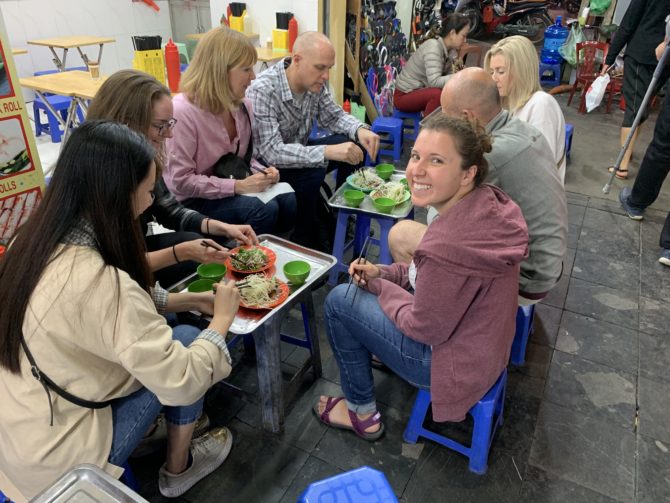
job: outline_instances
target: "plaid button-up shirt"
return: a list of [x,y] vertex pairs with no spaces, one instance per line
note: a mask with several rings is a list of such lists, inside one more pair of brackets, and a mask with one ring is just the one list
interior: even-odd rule
[[247,96],[252,102],[255,121],[253,131],[254,154],[257,159],[262,159],[266,164],[281,168],[297,168],[324,167],[327,162],[324,157],[325,153],[325,146],[306,146],[315,117],[320,127],[327,128],[332,132],[346,135],[353,140],[357,131],[363,124],[336,104],[326,86],[318,93],[306,92],[303,99],[299,102],[295,100],[286,76],[286,69],[290,64],[290,57],[285,59],[260,74],[247,90]]

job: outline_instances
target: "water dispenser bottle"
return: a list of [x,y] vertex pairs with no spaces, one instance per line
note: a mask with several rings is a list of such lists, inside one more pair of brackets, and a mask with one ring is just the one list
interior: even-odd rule
[[565,43],[569,35],[569,31],[567,27],[562,26],[562,17],[558,16],[554,25],[546,28],[544,36],[544,45],[541,54],[541,62],[547,64],[560,64],[563,60],[559,52],[559,48]]

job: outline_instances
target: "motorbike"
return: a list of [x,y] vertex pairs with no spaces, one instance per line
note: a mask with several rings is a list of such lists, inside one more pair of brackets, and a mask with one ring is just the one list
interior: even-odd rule
[[493,33],[505,36],[512,35],[521,35],[527,37],[536,45],[542,44],[544,37],[544,30],[551,25],[552,21],[548,14],[547,9],[550,3],[548,0],[459,0],[455,11],[467,16],[470,20],[470,35],[474,38],[483,33]]

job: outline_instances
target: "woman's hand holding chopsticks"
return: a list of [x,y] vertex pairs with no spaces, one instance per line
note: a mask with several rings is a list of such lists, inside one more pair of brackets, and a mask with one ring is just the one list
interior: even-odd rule
[[359,260],[361,261],[355,260],[350,264],[348,272],[358,286],[365,286],[369,280],[380,277],[381,271],[378,266],[363,259]]

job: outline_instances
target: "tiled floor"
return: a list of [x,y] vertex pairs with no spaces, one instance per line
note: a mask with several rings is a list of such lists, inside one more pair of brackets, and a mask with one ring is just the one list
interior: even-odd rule
[[[375,371],[377,395],[387,429],[384,439],[372,444],[357,439],[353,434],[323,427],[313,416],[311,408],[320,393],[339,393],[337,368],[324,335],[320,306],[327,292],[325,287],[316,293],[324,372],[317,382],[306,381],[296,401],[289,405],[285,432],[277,437],[261,432],[255,362],[236,351],[237,364],[229,382],[245,390],[239,393],[220,385],[209,394],[206,408],[214,424],[229,426],[235,437],[234,448],[225,464],[183,496],[183,502],[294,502],[308,483],[366,464],[384,472],[401,502],[650,502],[670,501],[670,330],[670,270],[657,263],[659,231],[670,203],[667,189],[642,223],[630,221],[620,210],[616,197],[623,182],[617,181],[609,196],[600,191],[607,178],[605,166],[616,158],[621,111],[577,116],[575,102],[568,110],[565,96],[558,97],[568,121],[575,125],[574,143],[566,181],[570,220],[569,245],[563,277],[536,313],[535,332],[529,345],[526,366],[510,370],[505,423],[493,443],[486,476],[471,475],[464,457],[427,441],[413,445],[403,444],[402,436],[414,395],[413,389],[395,376]],[[156,486],[161,454],[131,462],[141,482],[141,494],[151,501],[162,501]],[[304,350],[285,346],[283,358],[287,372],[305,356]],[[652,127],[646,126],[641,133],[632,168],[634,173],[650,139]],[[297,316],[287,320],[287,330],[300,330]],[[448,427],[459,434],[468,424]]]

